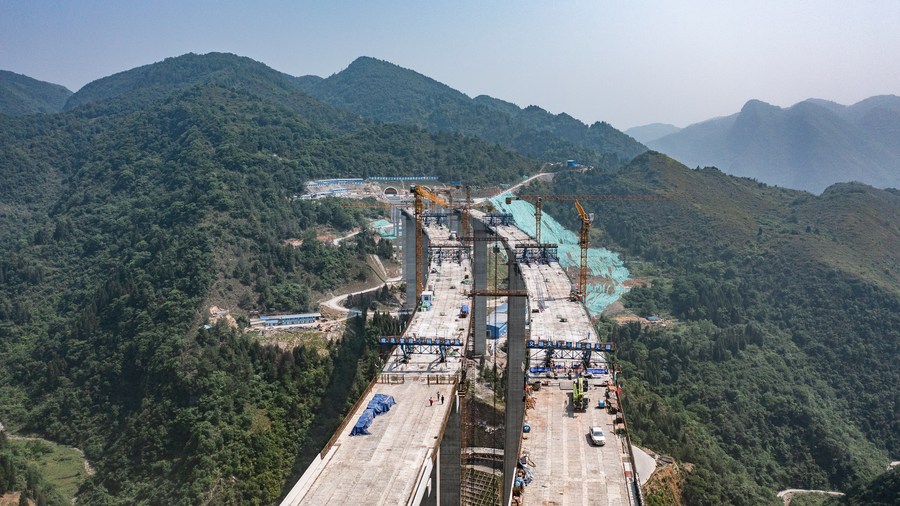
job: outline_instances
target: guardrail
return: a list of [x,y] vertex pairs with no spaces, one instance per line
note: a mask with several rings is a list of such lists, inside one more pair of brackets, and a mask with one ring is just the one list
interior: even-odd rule
[[[636,494],[634,498],[637,506],[644,506],[644,499],[640,484],[640,480],[637,468],[630,435],[630,427],[627,420],[625,406],[622,395],[618,395],[619,410],[622,415],[623,424],[625,428],[624,433],[626,443],[629,457],[631,462],[632,473],[635,485]],[[615,383],[617,390],[621,388],[618,379],[618,375],[615,375]]]
[[370,382],[360,395],[356,402],[344,418],[339,426],[319,454],[321,458],[324,458],[351,421],[356,411],[370,392],[378,382],[378,375],[376,375]]
[[[435,439],[436,443],[436,447],[428,449],[426,456],[421,467],[418,472],[418,478],[415,486],[407,499],[407,506],[417,505],[421,503],[426,493],[436,493],[431,483],[431,472],[440,464],[437,460],[440,454],[439,450],[449,418],[452,414],[455,406],[451,404],[442,422],[439,434]],[[458,385],[458,381],[453,387],[450,394],[451,403],[455,401]],[[458,376],[454,375],[445,377],[458,380]],[[458,401],[456,405],[458,410]]]
[[380,373],[377,377],[378,383],[383,384],[401,384],[405,383],[406,374],[388,374]]
[[[319,456],[323,458],[333,446],[340,435],[350,422],[354,414],[368,394],[373,389],[376,384],[381,382],[382,375],[379,371],[366,387],[354,405],[346,415],[337,429],[321,451]],[[413,319],[418,311],[415,308],[410,315],[409,322]],[[406,329],[404,329],[403,335],[405,335]],[[400,383],[404,382],[401,379]]]

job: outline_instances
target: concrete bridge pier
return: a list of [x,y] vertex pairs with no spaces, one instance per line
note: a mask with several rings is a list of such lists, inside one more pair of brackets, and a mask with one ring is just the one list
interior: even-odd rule
[[460,402],[455,394],[450,412],[444,428],[443,437],[435,459],[435,463],[431,475],[431,482],[432,486],[429,495],[423,498],[422,506],[459,506],[461,499],[461,439]]
[[[390,214],[391,221],[394,231],[395,241],[399,240],[406,232],[405,227],[401,227],[401,208],[397,206],[392,206]],[[402,242],[400,245],[402,246]]]
[[422,270],[420,274],[423,285],[423,290],[428,290],[427,283],[429,272],[431,261],[430,245],[431,241],[427,235],[423,233],[421,238],[422,244]]
[[416,263],[415,259],[416,251],[416,233],[415,218],[404,210],[402,213],[403,225],[403,278],[406,283],[406,307],[409,309],[414,309],[418,303],[416,299],[416,280],[415,275]]
[[[509,504],[516,475],[521,433],[524,420],[525,399],[524,395],[525,375],[526,324],[528,320],[528,297],[512,297],[508,298],[508,358],[506,375],[507,380],[505,426],[506,434],[504,449],[504,463],[503,504]],[[526,286],[519,266],[515,261],[515,251],[507,248],[509,276],[509,290],[525,290]]]
[[[419,302],[416,296],[416,239],[420,240],[422,245],[422,271],[418,274],[420,279],[424,282],[427,278],[429,272],[431,256],[429,252],[430,240],[424,232],[421,238],[417,238],[415,216],[406,211],[403,211],[403,227],[404,231],[403,238],[403,278],[407,284],[406,291],[406,308],[413,309],[418,306]],[[427,291],[427,286],[423,288]]]
[[[473,246],[474,250],[473,261],[473,290],[487,290],[488,256],[488,243],[485,239],[490,231],[480,220],[472,219],[470,226],[474,237]],[[487,330],[486,326],[487,316],[487,296],[474,296],[472,311],[473,321],[473,347],[475,356],[483,356],[486,352],[486,340]]]

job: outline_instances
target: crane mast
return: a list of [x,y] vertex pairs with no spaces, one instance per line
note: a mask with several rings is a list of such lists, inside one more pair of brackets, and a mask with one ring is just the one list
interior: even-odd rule
[[586,299],[587,273],[587,266],[589,243],[590,226],[592,221],[593,216],[587,214],[577,199],[575,205],[581,219],[580,236],[579,243],[581,251],[580,262],[579,282],[577,295],[583,303]]
[[422,243],[424,214],[424,203],[425,199],[442,206],[448,207],[449,203],[441,197],[421,185],[411,185],[410,190],[414,197],[414,212],[416,224],[416,235],[415,239],[416,249],[416,270],[415,274],[416,284],[416,302],[417,304],[424,289],[424,277],[422,273],[423,263]]

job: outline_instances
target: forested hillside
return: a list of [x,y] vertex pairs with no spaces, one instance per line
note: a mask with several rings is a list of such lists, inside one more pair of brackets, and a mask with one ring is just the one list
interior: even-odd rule
[[888,506],[900,504],[900,466],[894,466],[893,468],[878,476],[870,482],[864,484],[851,490],[845,497],[834,501],[835,504],[851,506]]
[[325,79],[309,75],[295,81],[311,94],[338,108],[383,122],[412,125],[434,131],[459,133],[496,143],[538,160],[553,162],[576,159],[582,163],[618,167],[646,150],[643,145],[604,122],[598,122],[588,126],[566,114],[553,115],[534,105],[522,109],[513,104],[485,96],[473,99],[450,87],[413,71],[374,58],[360,57],[346,69]]
[[15,116],[42,113],[59,112],[72,92],[62,86],[37,80],[29,77],[0,69],[0,114]]
[[[625,374],[626,410],[636,442],[694,465],[685,482],[682,499],[688,504],[776,504],[775,491],[790,487],[849,491],[883,471],[889,458],[900,454],[900,396],[896,388],[900,381],[896,360],[900,353],[900,222],[900,195],[861,185],[841,185],[830,188],[820,197],[728,176],[715,169],[690,170],[662,154],[645,153],[617,174],[599,172],[558,175],[550,189],[562,193],[652,193],[668,195],[668,200],[654,203],[585,202],[585,208],[596,213],[594,240],[627,252],[637,273],[652,281],[652,286],[632,290],[625,304],[639,314],[662,314],[678,321],[668,328],[603,324],[619,347],[617,355]],[[548,203],[544,209],[575,224],[572,210]]]
[[[367,237],[335,247],[316,240],[316,225],[344,231],[360,223],[358,216],[335,202],[291,199],[313,177],[424,174],[475,181],[512,181],[536,169],[536,163],[501,148],[452,134],[431,134],[411,127],[375,125],[339,112],[267,75],[253,72],[254,64],[228,55],[190,56],[139,69],[140,79],[125,73],[86,87],[64,113],[17,118],[0,117],[0,299],[0,419],[7,427],[80,447],[98,471],[81,489],[78,504],[271,504],[322,445],[373,370],[374,336],[395,323],[380,317],[367,329],[352,321],[342,342],[311,341],[291,350],[265,346],[225,324],[202,330],[212,299],[247,310],[311,310],[316,296],[359,276],[364,256],[377,250]],[[290,237],[304,240],[298,249],[284,243]]]

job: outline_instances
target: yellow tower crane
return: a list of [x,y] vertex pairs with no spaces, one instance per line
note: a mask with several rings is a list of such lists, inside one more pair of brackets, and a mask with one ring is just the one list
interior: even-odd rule
[[580,260],[579,283],[576,296],[584,303],[586,298],[587,272],[587,266],[589,242],[590,226],[593,219],[593,214],[587,214],[577,199],[575,205],[581,219],[579,242],[581,252]]
[[466,195],[464,204],[462,205],[461,214],[461,237],[469,237],[469,213],[471,206],[471,185],[465,185]]
[[440,206],[449,207],[449,203],[441,197],[422,185],[411,185],[410,190],[414,197],[414,210],[416,225],[416,235],[415,239],[416,249],[416,270],[415,274],[416,284],[416,302],[417,304],[424,289],[424,281],[422,273],[423,264],[422,241],[423,228],[424,206],[424,200],[426,199]]

